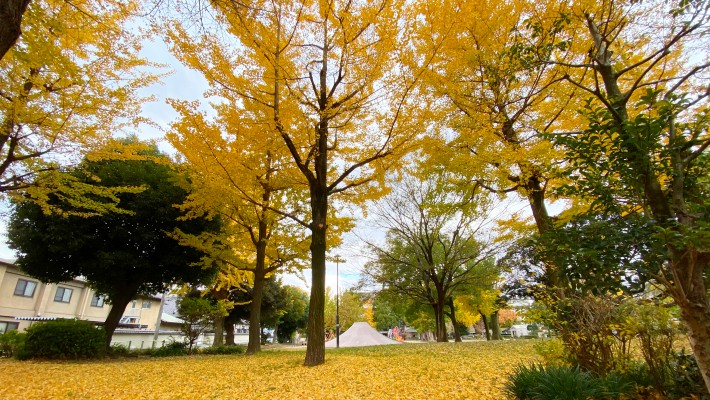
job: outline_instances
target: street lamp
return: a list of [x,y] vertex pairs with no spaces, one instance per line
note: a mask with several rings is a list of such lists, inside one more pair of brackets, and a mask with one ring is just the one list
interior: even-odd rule
[[339,255],[335,255],[336,269],[336,348],[339,348],[339,336],[340,332],[339,315],[339,262],[345,262],[345,260],[341,259]]

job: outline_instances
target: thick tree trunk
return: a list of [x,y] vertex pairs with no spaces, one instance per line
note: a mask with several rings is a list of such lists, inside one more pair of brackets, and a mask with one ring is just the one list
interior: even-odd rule
[[118,295],[111,297],[111,308],[105,320],[104,327],[106,334],[105,343],[106,351],[110,350],[111,342],[113,334],[116,329],[127,306],[130,302],[137,294],[137,290],[124,290]]
[[675,260],[672,264],[674,275],[678,277],[672,288],[671,293],[681,311],[681,315],[688,327],[691,347],[704,380],[707,392],[710,392],[710,306],[707,295],[707,290],[703,277],[703,271],[708,267],[708,255],[700,253],[695,249],[686,248],[681,250],[673,250]]
[[246,352],[248,354],[254,354],[260,351],[261,339],[261,327],[260,323],[261,305],[263,296],[264,278],[262,274],[260,277],[256,270],[255,273],[253,291],[249,322],[249,340]]
[[320,235],[316,229],[313,232],[311,248],[312,262],[312,278],[309,308],[309,315],[307,327],[307,344],[306,355],[304,365],[309,366],[321,365],[325,360],[325,344],[324,317],[325,293],[325,228]]
[[479,313],[481,316],[484,326],[486,340],[489,341],[491,340],[491,336],[488,323],[487,316],[484,314],[480,312]]
[[215,334],[213,342],[213,347],[221,346],[224,345],[224,327],[225,317],[217,317],[214,322],[214,334]]
[[437,302],[433,305],[435,314],[436,326],[436,334],[437,342],[448,342],[447,332],[445,320],[445,300],[442,296],[438,296],[439,298]]
[[461,335],[458,322],[457,322],[456,318],[454,305],[453,298],[449,296],[448,302],[448,306],[450,310],[450,312],[449,317],[452,323],[453,329],[454,338],[455,342],[462,342]]
[[307,329],[307,347],[304,365],[309,366],[319,365],[325,362],[325,342],[324,319],[326,260],[326,252],[327,248],[326,239],[327,221],[326,217],[328,204],[326,192],[312,184],[311,193],[311,204],[313,220],[311,230],[312,234],[310,247],[312,260],[311,266],[312,270],[312,278]]
[[502,340],[502,337],[500,331],[499,320],[498,322],[499,316],[498,311],[496,311],[491,314],[490,318],[490,322],[492,333],[492,340]]
[[12,48],[21,34],[21,26],[22,18],[31,0],[2,0],[0,3],[0,60],[4,57],[7,52]]
[[224,324],[226,333],[225,336],[225,345],[235,345],[234,336],[234,323],[225,320]]
[[689,329],[691,347],[696,358],[697,363],[704,380],[707,392],[710,392],[710,307],[706,304],[692,304],[688,303],[680,307],[682,316]]

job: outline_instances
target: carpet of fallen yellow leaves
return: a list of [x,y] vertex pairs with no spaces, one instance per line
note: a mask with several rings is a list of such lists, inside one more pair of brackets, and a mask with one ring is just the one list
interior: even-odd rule
[[0,360],[0,399],[271,399],[503,399],[501,388],[507,374],[516,364],[536,359],[532,340],[510,340],[501,342],[435,343],[326,350],[326,364],[311,368],[302,366],[304,351],[265,351],[255,356],[240,355],[126,359],[85,362],[48,362]]

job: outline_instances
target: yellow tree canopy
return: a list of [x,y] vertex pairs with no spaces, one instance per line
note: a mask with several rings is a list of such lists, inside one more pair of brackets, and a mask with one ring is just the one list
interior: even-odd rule
[[555,170],[562,157],[539,133],[553,127],[561,129],[576,127],[579,122],[573,112],[573,92],[554,84],[564,78],[555,66],[538,61],[539,54],[551,52],[544,46],[555,38],[537,36],[532,23],[551,25],[558,16],[558,11],[532,1],[500,2],[462,2],[441,0],[418,3],[415,45],[418,53],[430,55],[431,60],[423,79],[424,84],[440,101],[436,103],[441,122],[437,134],[426,147],[430,155],[430,162],[442,164],[465,177],[463,185],[478,184],[498,193],[516,192],[529,202],[539,230],[547,229],[550,224],[544,202],[549,195],[547,189],[555,184]]
[[[124,126],[137,123],[140,105],[145,100],[138,93],[139,89],[154,81],[154,77],[140,69],[150,64],[137,56],[140,46],[140,37],[132,34],[125,26],[138,9],[138,1],[116,1],[80,0],[71,2],[60,0],[37,0],[30,3],[23,20],[23,34],[17,43],[0,62],[0,193],[7,193],[49,181],[52,188],[64,183],[51,180],[57,175],[47,173],[65,165],[77,163],[88,149],[102,147],[110,137]],[[43,196],[35,187],[29,194],[38,198]]]

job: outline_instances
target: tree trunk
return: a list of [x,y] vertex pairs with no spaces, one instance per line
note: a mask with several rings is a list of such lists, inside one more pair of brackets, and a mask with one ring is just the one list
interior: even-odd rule
[[449,297],[448,301],[448,305],[450,309],[450,312],[449,317],[452,323],[453,327],[454,338],[455,342],[462,342],[459,326],[459,325],[456,319],[454,304],[453,299],[452,297]]
[[489,329],[488,323],[486,315],[481,312],[479,312],[481,316],[484,326],[485,333],[486,337],[486,340],[489,341],[491,340],[491,335]]
[[490,318],[492,334],[492,340],[502,340],[498,318],[499,316],[498,311],[496,311],[491,314]]
[[447,332],[446,328],[445,319],[445,310],[444,312],[445,302],[443,296],[438,296],[439,298],[437,302],[433,305],[435,314],[436,326],[436,336],[437,342],[448,342]]
[[213,347],[221,346],[224,345],[224,331],[225,317],[221,316],[215,319],[214,324],[214,332],[215,334],[213,342]]
[[246,354],[254,354],[260,351],[261,339],[261,327],[260,323],[261,305],[263,296],[264,280],[263,272],[255,271],[253,291],[249,322],[249,340]]
[[21,34],[21,26],[22,18],[31,0],[4,0],[0,2],[0,60],[4,57],[7,52],[12,48]]
[[224,324],[226,333],[225,336],[225,345],[231,346],[235,345],[234,336],[234,323],[229,321],[225,320]]
[[327,248],[326,241],[327,220],[326,216],[328,205],[327,197],[325,190],[321,190],[315,183],[311,185],[311,206],[313,219],[311,229],[312,234],[310,247],[312,260],[312,278],[307,329],[307,347],[304,365],[309,366],[319,365],[325,362],[325,342],[324,319],[326,260],[326,252]]
[[699,368],[705,382],[706,390],[710,393],[710,307],[707,296],[707,291],[703,277],[703,273],[708,267],[708,256],[699,252],[695,249],[686,248],[679,251],[675,250],[673,254],[675,259],[671,267],[678,278],[670,292],[681,311],[681,315],[688,327],[690,343]]
[[[266,277],[266,250],[269,238],[269,233],[267,219],[268,218],[266,206],[262,206],[258,222],[257,235],[255,239],[252,235],[252,240],[256,250],[256,256],[254,274],[253,296],[251,305],[249,335],[249,341],[246,354],[255,354],[261,350],[261,322],[260,322],[263,293]],[[268,185],[263,185],[262,201],[264,205],[270,204],[271,190]],[[271,180],[271,153],[267,152],[266,159],[268,166],[268,170],[265,176],[266,183]]]
[[104,328],[106,333],[105,342],[105,347],[107,351],[110,350],[111,342],[113,334],[117,327],[124,313],[127,306],[132,299],[136,297],[137,291],[135,290],[126,290],[118,292],[121,294],[111,297],[110,296],[111,304],[111,308],[104,323]]

